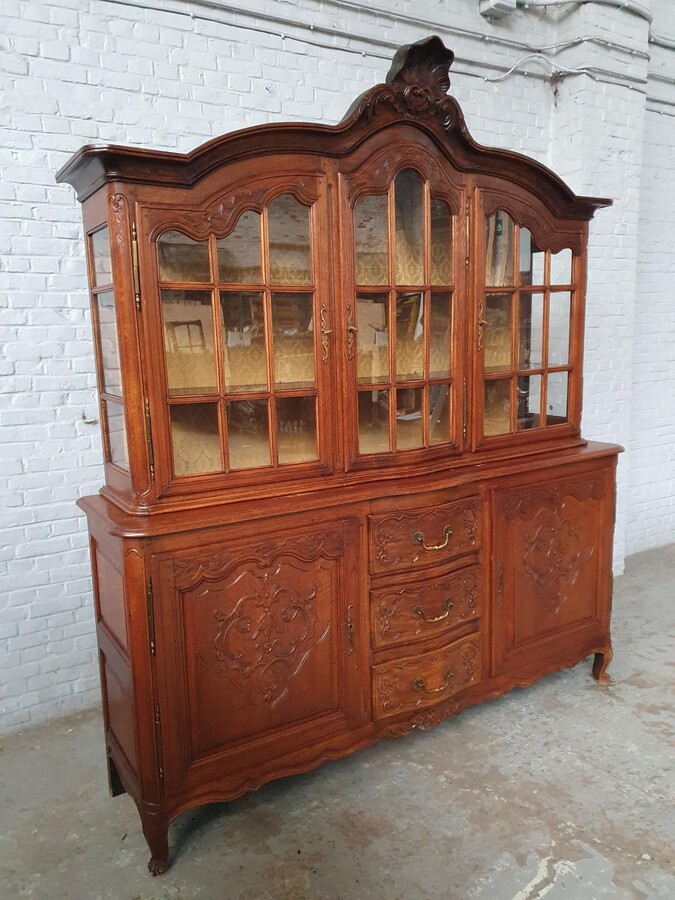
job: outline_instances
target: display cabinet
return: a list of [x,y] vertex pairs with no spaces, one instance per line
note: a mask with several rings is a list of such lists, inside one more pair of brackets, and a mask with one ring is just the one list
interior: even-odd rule
[[585,442],[580,435],[584,302],[588,221],[608,201],[576,196],[551,171],[524,156],[479,146],[468,134],[458,103],[447,94],[452,53],[435,37],[400,49],[385,82],[358,98],[340,125],[274,124],[234,132],[184,155],[123,147],[84,147],[59,172],[83,203],[106,479],[100,495],[79,501],[89,520],[108,762],[112,792],[128,791],[138,805],[155,875],[167,868],[169,821],[197,804],[232,798],[274,779],[347,754],[377,739],[431,726],[466,707],[594,655],[594,675],[603,684],[611,652],[609,624],[616,446]]

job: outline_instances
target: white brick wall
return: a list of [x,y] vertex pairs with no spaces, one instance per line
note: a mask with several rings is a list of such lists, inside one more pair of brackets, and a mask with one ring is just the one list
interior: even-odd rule
[[[0,548],[0,731],[98,702],[98,682],[85,524],[73,505],[77,497],[97,491],[102,482],[95,384],[79,204],[70,187],[54,185],[54,172],[85,142],[115,142],[186,151],[219,133],[262,122],[287,120],[338,121],[356,95],[385,76],[394,47],[435,32],[456,52],[451,89],[462,105],[472,134],[480,142],[519,150],[554,166],[577,191],[615,197],[615,208],[600,212],[592,225],[584,426],[586,436],[622,441],[630,450],[621,463],[616,564],[621,567],[625,546],[632,550],[675,539],[673,432],[673,307],[670,293],[674,262],[666,217],[674,205],[672,85],[659,81],[658,111],[645,113],[647,23],[629,12],[591,4],[565,14],[521,11],[497,24],[478,16],[478,0],[368,0],[296,0],[249,0],[250,13],[238,11],[227,2],[64,0],[4,0],[0,13],[0,462],[4,540]],[[555,97],[547,77],[552,67],[529,60],[503,81],[489,84],[535,48],[593,36],[568,51],[553,47],[548,54],[567,68],[595,65],[594,77],[576,76],[563,80]],[[673,51],[661,50],[659,70],[674,74]],[[616,86],[603,80],[630,79]]]

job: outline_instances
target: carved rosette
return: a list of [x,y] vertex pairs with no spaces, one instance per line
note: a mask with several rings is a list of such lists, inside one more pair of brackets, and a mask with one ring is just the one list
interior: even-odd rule
[[126,246],[128,240],[127,236],[128,226],[128,219],[127,215],[128,207],[127,201],[124,195],[119,192],[110,196],[110,207],[112,214],[112,236],[115,243],[118,247]]

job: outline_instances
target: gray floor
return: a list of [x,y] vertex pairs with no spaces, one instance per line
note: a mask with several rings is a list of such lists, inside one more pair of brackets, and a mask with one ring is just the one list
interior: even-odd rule
[[214,805],[182,817],[171,828],[173,866],[166,875],[154,880],[145,872],[147,853],[134,805],[127,795],[111,800],[106,790],[99,714],[90,713],[5,738],[0,756],[0,898],[182,900],[196,898],[360,900],[364,898],[519,900],[587,900],[603,898],[675,898],[675,545],[633,556],[615,587],[613,686],[595,686],[588,662],[465,713],[430,732],[378,744],[347,760],[322,766],[310,774],[276,782],[229,805]]

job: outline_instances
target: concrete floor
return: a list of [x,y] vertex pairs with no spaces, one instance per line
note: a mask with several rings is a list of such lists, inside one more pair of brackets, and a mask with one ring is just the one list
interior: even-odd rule
[[0,759],[0,899],[229,900],[422,900],[429,897],[445,900],[595,900],[605,898],[675,898],[675,545],[633,556],[615,586],[613,686],[601,689],[591,680],[589,662],[550,677],[529,688],[471,710],[431,731],[379,744],[341,762],[327,764],[306,775],[277,782],[230,804],[217,804],[183,816],[171,827],[172,869],[156,880],[146,873],[147,852],[134,804],[126,795],[112,800],[107,793],[100,718],[96,712],[65,719],[5,739]]

